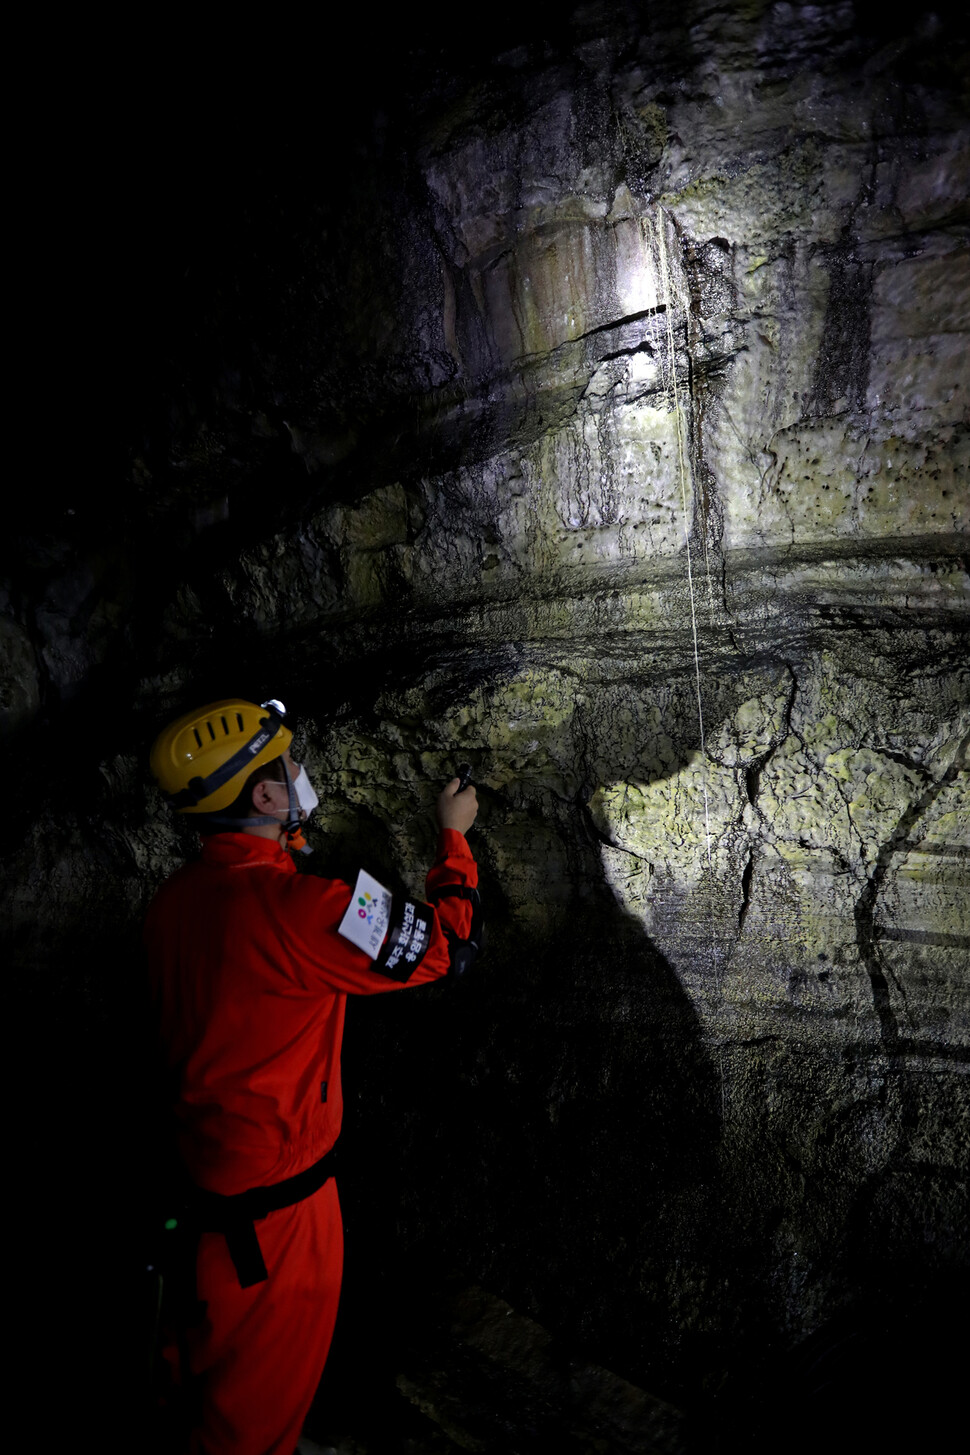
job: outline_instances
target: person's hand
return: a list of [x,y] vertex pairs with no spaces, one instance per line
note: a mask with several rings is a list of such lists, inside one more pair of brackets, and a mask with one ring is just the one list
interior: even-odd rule
[[467,833],[476,818],[478,810],[477,796],[474,786],[470,785],[460,793],[456,792],[461,780],[456,776],[446,786],[439,796],[436,805],[436,816],[439,827],[454,829],[463,834]]

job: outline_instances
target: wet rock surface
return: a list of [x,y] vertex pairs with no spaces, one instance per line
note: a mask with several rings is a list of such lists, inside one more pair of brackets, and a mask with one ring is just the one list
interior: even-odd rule
[[[197,699],[280,694],[303,720],[299,751],[321,794],[313,868],[419,884],[432,846],[429,807],[457,760],[471,760],[483,808],[473,839],[489,910],[489,955],[470,982],[355,1007],[349,1021],[348,1301],[347,1348],[377,1343],[382,1374],[490,1449],[454,1409],[466,1399],[460,1335],[415,1364],[377,1318],[408,1291],[401,1266],[485,1289],[587,1364],[689,1411],[708,1410],[803,1341],[887,1297],[897,1320],[966,1267],[970,856],[967,529],[968,140],[963,31],[946,8],[894,24],[867,5],[824,5],[587,7],[468,55],[424,35],[404,79],[382,68],[380,104],[329,105],[334,173],[324,180],[314,146],[280,147],[311,120],[297,95],[263,142],[227,155],[210,197],[201,161],[179,161],[193,218],[134,248],[135,298],[158,294],[125,399],[126,481],[23,505],[3,599],[1,704],[19,773],[4,831],[9,956],[83,1101],[72,1114],[74,1157],[118,1189],[111,1145],[144,1143],[135,960],[143,906],[189,844],[145,780],[148,743],[163,721]],[[555,1420],[583,1424],[600,1395],[555,1394]]]

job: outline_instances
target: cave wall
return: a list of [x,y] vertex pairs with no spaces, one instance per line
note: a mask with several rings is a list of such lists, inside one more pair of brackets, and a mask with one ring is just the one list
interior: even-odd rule
[[[10,741],[28,768],[5,838],[12,954],[41,1014],[58,1020],[97,1102],[136,1041],[132,959],[146,898],[187,846],[144,778],[148,742],[169,714],[224,693],[279,694],[303,720],[300,751],[320,791],[316,868],[368,867],[418,887],[431,847],[428,807],[457,760],[471,760],[483,808],[474,836],[489,907],[490,952],[470,983],[356,1008],[347,1043],[359,1153],[349,1222],[389,1234],[397,1257],[486,1285],[637,1382],[689,1401],[719,1380],[737,1353],[793,1344],[858,1299],[956,1276],[967,1251],[968,816],[967,523],[968,125],[959,36],[945,10],[893,24],[869,6],[591,6],[469,57],[427,41],[414,52],[411,80],[352,110],[334,185],[290,157],[287,196],[254,161],[237,165],[199,223],[136,255],[136,299],[156,295],[142,393],[131,391],[126,482],[65,495],[59,510],[27,509],[4,597],[2,693]],[[100,1134],[79,1114],[75,1137],[86,1158]],[[208,195],[201,170],[185,163],[194,206]]]

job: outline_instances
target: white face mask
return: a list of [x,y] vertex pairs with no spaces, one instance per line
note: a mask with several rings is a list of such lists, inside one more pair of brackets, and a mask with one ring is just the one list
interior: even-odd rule
[[293,781],[293,787],[299,805],[308,819],[318,804],[318,796],[311,785],[304,768],[301,766],[297,776]]

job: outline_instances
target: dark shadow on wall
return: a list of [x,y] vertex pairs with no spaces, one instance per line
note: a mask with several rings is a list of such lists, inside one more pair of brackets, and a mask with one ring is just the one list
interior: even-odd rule
[[718,1196],[719,1097],[714,1068],[700,1041],[696,1014],[667,962],[611,897],[591,845],[571,901],[537,933],[516,920],[489,868],[487,848],[475,834],[490,922],[489,951],[467,980],[350,1006],[344,1062],[349,1160],[343,1187],[348,1249],[346,1293],[337,1342],[321,1395],[321,1414],[357,1401],[363,1410],[378,1362],[387,1390],[429,1331],[438,1297],[451,1286],[480,1283],[551,1330],[566,1354],[581,1354],[673,1399],[691,1392],[698,1371],[721,1365],[719,1317],[711,1303],[725,1226]]

